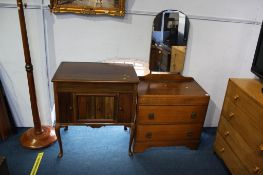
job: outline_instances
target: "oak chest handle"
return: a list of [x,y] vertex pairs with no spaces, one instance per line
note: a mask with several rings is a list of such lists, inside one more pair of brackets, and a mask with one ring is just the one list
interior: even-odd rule
[[150,120],[154,120],[155,118],[155,114],[153,113],[149,113],[148,116],[149,121]]
[[229,136],[230,132],[228,131],[227,130],[224,134],[225,137]]
[[234,101],[237,102],[239,99],[240,98],[239,95],[235,95],[234,97]]
[[232,111],[228,116],[228,120],[231,120],[235,115]]

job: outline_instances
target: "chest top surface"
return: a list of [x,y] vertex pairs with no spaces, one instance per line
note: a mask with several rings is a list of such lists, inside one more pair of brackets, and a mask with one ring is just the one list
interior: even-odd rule
[[97,83],[101,82],[120,83],[137,83],[140,81],[139,80],[134,69],[132,65],[125,64],[107,63],[84,62],[62,62],[58,68],[56,72],[53,77],[52,82],[86,82]]
[[[146,79],[142,81],[140,81],[138,88],[138,95],[141,96],[157,96],[155,95],[162,96],[209,96],[205,90],[192,78],[187,77],[187,78],[171,75],[163,75],[163,77],[159,75],[158,79],[158,81],[154,80],[150,80]],[[164,77],[169,77],[166,81]]]

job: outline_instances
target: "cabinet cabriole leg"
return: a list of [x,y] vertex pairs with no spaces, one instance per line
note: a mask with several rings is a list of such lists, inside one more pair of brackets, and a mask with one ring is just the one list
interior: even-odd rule
[[63,156],[63,152],[62,143],[60,131],[60,125],[58,124],[55,125],[55,130],[57,137],[57,138],[59,145],[59,151],[58,158],[61,158]]

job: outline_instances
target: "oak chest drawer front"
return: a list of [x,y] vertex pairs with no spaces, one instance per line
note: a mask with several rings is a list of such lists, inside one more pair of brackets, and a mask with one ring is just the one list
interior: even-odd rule
[[230,100],[230,101],[238,107],[244,112],[248,114],[249,118],[254,121],[261,130],[263,130],[263,121],[262,123],[263,117],[263,107],[261,106],[245,93],[231,81],[229,81],[228,88],[226,95]]
[[163,141],[180,140],[195,139],[199,139],[201,131],[202,125],[200,124],[183,124],[177,125],[138,125],[137,127],[136,138],[138,142],[143,141]]
[[238,130],[238,132],[252,149],[256,150],[260,147],[259,146],[263,144],[263,131],[257,128],[257,123],[253,122],[249,117],[248,114],[243,112],[226,97],[224,102],[224,106],[222,110],[222,115],[237,132]]
[[219,133],[217,133],[216,138],[216,140],[214,145],[214,149],[220,158],[228,165],[229,165],[228,167],[232,173],[234,175],[249,175],[249,173],[245,167],[241,164],[239,158],[233,153],[231,149]]
[[263,160],[263,156],[260,152],[260,148],[257,149],[259,150],[254,150],[250,147],[249,146],[235,129],[228,123],[224,117],[221,117],[219,129],[219,132],[223,137],[226,142],[230,147],[232,150],[238,157],[251,174],[255,173],[259,174],[263,174],[263,163],[262,165]]
[[199,123],[204,121],[205,113],[206,115],[207,106],[144,106],[140,105],[138,108],[138,113],[137,122],[139,123],[152,124],[173,123],[193,123],[191,122]]

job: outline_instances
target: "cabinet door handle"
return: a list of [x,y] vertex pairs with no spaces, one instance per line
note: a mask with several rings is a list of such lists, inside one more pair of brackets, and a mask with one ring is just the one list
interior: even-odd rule
[[196,119],[197,115],[197,113],[196,112],[192,112],[191,115],[191,116],[192,119]]
[[145,135],[147,139],[151,139],[152,137],[152,132],[147,132],[146,135]]
[[155,114],[153,113],[149,113],[148,116],[149,120],[154,120],[155,118]]

